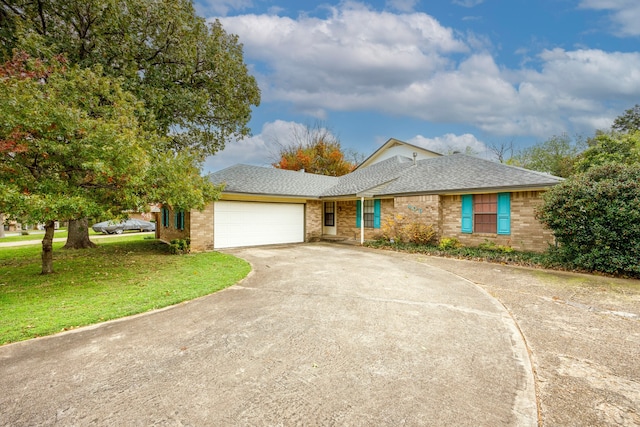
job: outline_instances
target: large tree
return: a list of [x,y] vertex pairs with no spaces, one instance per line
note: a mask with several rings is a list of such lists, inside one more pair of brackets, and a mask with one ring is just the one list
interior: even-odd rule
[[221,149],[230,137],[241,138],[249,134],[248,122],[251,115],[251,106],[260,103],[260,93],[255,80],[249,73],[243,59],[242,46],[235,35],[227,34],[218,20],[209,24],[195,14],[191,0],[1,0],[3,30],[0,34],[5,59],[11,56],[13,48],[19,48],[34,56],[44,54],[64,54],[70,62],[84,68],[100,64],[108,75],[124,78],[123,87],[145,102],[145,107],[153,112],[158,126],[163,134],[170,134],[176,145],[195,147],[207,154],[212,154]]
[[140,208],[149,202],[163,197],[167,189],[160,189],[148,179],[165,173],[169,180],[179,177],[202,187],[190,189],[191,203],[201,205],[215,197],[215,188],[193,176],[193,171],[182,167],[179,172],[158,170],[157,164],[162,164],[167,152],[160,147],[167,144],[162,137],[148,130],[149,116],[144,127],[138,117],[147,114],[134,96],[123,90],[118,80],[102,76],[101,71],[66,66],[62,58],[46,62],[29,58],[26,54],[19,54],[0,67],[0,210],[14,217],[45,224],[42,258],[42,274],[53,273],[52,239],[55,219],[121,214],[122,210]]
[[[272,165],[277,168],[291,170],[303,170],[310,173],[333,176],[339,176],[344,175],[354,170],[357,164],[351,162],[346,159],[339,140],[330,130],[320,124],[300,128],[292,128],[291,142],[284,144],[279,144],[279,151],[273,156],[277,159]],[[357,153],[350,155],[356,157]]]
[[[226,34],[219,21],[208,23],[196,15],[191,0],[1,0],[0,5],[0,55],[7,59],[17,47],[35,56],[49,56],[62,53],[74,64],[84,68],[100,65],[105,74],[123,79],[122,86],[143,101],[145,109],[156,120],[148,122],[163,135],[167,136],[169,143],[165,148],[196,161],[194,165],[223,148],[228,139],[239,139],[249,134],[248,124],[252,106],[260,103],[260,93],[256,81],[249,73],[243,59],[242,46],[235,35]],[[148,123],[144,116],[139,116],[141,124]]]
[[589,146],[580,156],[576,164],[576,170],[580,172],[584,172],[594,167],[609,163],[634,165],[640,165],[640,131],[636,130],[628,133],[609,132],[609,133],[600,132],[588,142]]
[[536,144],[532,146],[522,150],[508,160],[507,163],[516,166],[518,166],[537,171],[549,173],[556,176],[563,177],[571,176],[574,172],[574,165],[577,160],[579,155],[585,149],[585,142],[580,138],[572,139],[568,134],[563,134],[554,136],[541,143]]
[[632,133],[640,130],[640,105],[636,104],[635,106],[627,110],[621,115],[616,118],[612,126],[612,130],[623,133]]

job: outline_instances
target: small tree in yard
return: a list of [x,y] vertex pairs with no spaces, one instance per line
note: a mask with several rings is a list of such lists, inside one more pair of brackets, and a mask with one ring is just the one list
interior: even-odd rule
[[[119,81],[88,69],[68,68],[64,60],[59,58],[46,62],[29,58],[26,54],[18,54],[0,68],[0,211],[36,223],[45,223],[45,236],[42,243],[42,274],[53,273],[52,241],[55,220],[120,214],[123,210],[140,208],[151,202],[173,200],[178,208],[202,207],[204,203],[214,199],[218,190],[202,178],[191,157],[161,149],[164,139],[143,127],[138,118],[146,114],[135,97],[121,88]],[[189,182],[189,188],[180,188],[170,182]],[[152,119],[146,117],[145,126]]]
[[548,191],[544,197],[544,205],[538,210],[538,218],[553,231],[558,243],[558,254],[565,263],[587,270],[640,277],[640,164],[630,165],[610,163],[594,167],[583,173],[575,175]]
[[52,259],[52,242],[55,220],[105,214],[104,201],[110,200],[114,209],[137,207],[142,201],[138,190],[148,167],[147,148],[154,137],[141,129],[136,118],[137,100],[121,89],[116,81],[101,77],[89,70],[68,69],[60,58],[47,62],[30,59],[27,55],[19,54],[0,68],[0,115],[4,118],[0,124],[0,211],[34,222],[45,222],[45,236],[43,240],[42,274],[53,272]]

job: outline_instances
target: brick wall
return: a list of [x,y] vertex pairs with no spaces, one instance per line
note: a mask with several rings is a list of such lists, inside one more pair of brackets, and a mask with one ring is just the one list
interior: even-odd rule
[[338,201],[336,204],[337,211],[336,216],[337,221],[336,222],[337,229],[336,230],[336,235],[339,236],[344,237],[350,240],[359,240],[360,236],[359,229],[355,228],[356,222],[356,201],[352,200],[350,201]]
[[157,214],[156,233],[157,238],[168,243],[169,242],[174,239],[185,239],[190,238],[189,233],[191,225],[191,217],[190,212],[185,212],[184,230],[177,230],[175,227],[175,216],[173,210],[169,208],[169,226],[165,228],[162,224],[162,219],[161,212]]
[[[512,245],[515,248],[521,248],[526,250],[541,251],[545,251],[554,241],[554,237],[552,232],[544,227],[535,217],[536,208],[541,205],[543,201],[541,197],[542,192],[537,191],[533,192],[526,192],[512,193],[511,202]],[[517,224],[517,228],[513,226]]]
[[[356,227],[356,215],[357,211],[356,204],[356,200],[350,201],[337,201],[337,236],[345,237],[350,240],[360,241],[361,232],[360,228]],[[394,213],[394,199],[381,199],[381,222]],[[365,228],[365,240],[371,240],[379,238],[381,233],[381,229]]]
[[416,222],[428,225],[432,225],[436,231],[440,229],[441,225],[441,211],[440,196],[436,195],[423,195],[419,196],[404,196],[395,198],[395,213],[402,215],[403,223],[411,223]]
[[465,246],[475,246],[487,241],[494,242],[499,245],[507,245],[519,250],[536,251],[541,252],[547,249],[549,244],[553,242],[553,234],[544,228],[540,222],[535,219],[535,208],[542,202],[541,192],[535,191],[533,192],[517,192],[511,193],[511,235],[504,235],[477,233],[461,233],[461,196],[441,196],[441,208],[442,214],[441,237],[457,237]]
[[203,211],[192,210],[188,216],[190,217],[190,228],[191,250],[194,251],[204,251],[213,249],[214,241],[214,204],[210,203]]
[[305,209],[305,242],[312,242],[317,241],[321,239],[323,228],[322,223],[323,215],[323,202],[315,200],[308,200]]

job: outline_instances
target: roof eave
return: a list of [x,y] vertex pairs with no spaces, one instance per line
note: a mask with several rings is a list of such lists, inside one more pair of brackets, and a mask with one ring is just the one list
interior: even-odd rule
[[303,199],[310,199],[319,200],[321,196],[315,195],[306,195],[302,194],[298,195],[289,194],[267,193],[239,192],[241,191],[223,191],[221,194],[224,196],[232,196],[255,197],[267,197],[280,198]]
[[531,185],[512,186],[502,187],[488,187],[466,188],[449,189],[429,191],[417,191],[393,193],[381,193],[373,195],[376,197],[380,197],[401,196],[405,197],[409,196],[428,195],[451,195],[472,194],[485,193],[508,192],[535,191],[545,191],[554,186],[558,183],[553,184],[529,186]]

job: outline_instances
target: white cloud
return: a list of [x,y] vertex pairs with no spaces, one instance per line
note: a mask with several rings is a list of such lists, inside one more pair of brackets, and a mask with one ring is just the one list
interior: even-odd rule
[[206,172],[219,170],[226,167],[236,164],[247,164],[261,166],[269,166],[276,161],[278,151],[281,146],[285,146],[295,142],[294,136],[297,134],[303,134],[307,126],[299,123],[277,120],[274,122],[265,123],[262,128],[260,134],[241,140],[228,142],[223,151],[219,152],[215,155],[207,158],[204,167]]
[[[226,30],[239,35],[245,49],[245,59],[254,65],[261,86],[263,102],[278,101],[292,104],[294,110],[323,120],[332,111],[375,111],[397,116],[418,118],[430,122],[473,125],[487,135],[508,136],[532,135],[543,138],[564,132],[592,132],[595,124],[602,128],[612,114],[609,109],[621,111],[640,98],[640,53],[607,52],[595,49],[545,50],[535,56],[532,52],[526,63],[515,70],[499,65],[491,54],[491,41],[473,34],[462,36],[425,13],[408,13],[396,14],[385,11],[375,11],[360,3],[345,2],[329,10],[325,18],[302,16],[295,19],[273,15],[241,15],[221,19]],[[611,0],[583,0],[583,8],[622,4]]]
[[[468,49],[464,42],[455,38],[452,30],[442,26],[433,18],[423,13],[397,14],[373,11],[358,3],[347,3],[338,8],[330,9],[331,15],[325,19],[303,16],[295,20],[290,18],[270,15],[245,15],[223,18],[222,23],[227,31],[240,35],[240,40],[245,46],[246,57],[266,63],[271,75],[270,87],[263,87],[263,97],[267,102],[273,97],[293,101],[301,95],[315,96],[329,92],[357,95],[373,88],[398,88],[413,80],[447,66],[451,61],[443,54],[464,52]],[[338,105],[333,108],[347,108]],[[286,98],[289,92],[292,99]]]
[[442,154],[449,154],[454,152],[458,152],[476,154],[482,156],[486,156],[488,152],[487,146],[482,142],[477,139],[474,135],[470,134],[455,135],[449,133],[440,137],[430,138],[418,135],[408,140],[407,142]]
[[640,3],[636,0],[582,0],[579,5],[580,8],[587,9],[611,11],[610,18],[612,22],[612,32],[622,37],[631,37],[640,35],[640,27],[637,22],[640,22]]

